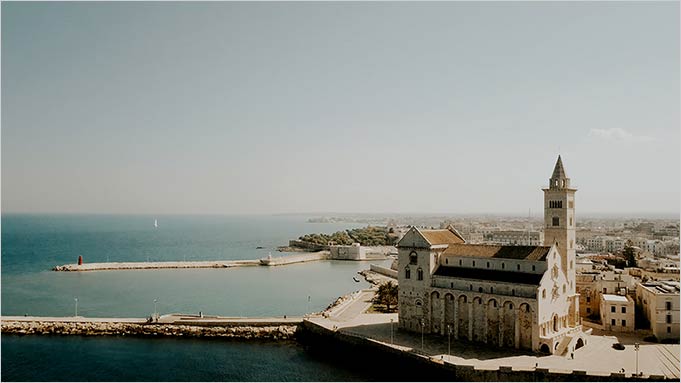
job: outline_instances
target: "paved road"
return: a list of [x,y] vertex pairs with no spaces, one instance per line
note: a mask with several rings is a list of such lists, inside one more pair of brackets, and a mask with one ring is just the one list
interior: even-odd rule
[[360,314],[364,312],[371,306],[371,302],[374,297],[376,293],[373,289],[368,291],[363,291],[350,303],[341,311],[332,317],[331,319],[335,321],[342,322],[350,321],[356,317]]

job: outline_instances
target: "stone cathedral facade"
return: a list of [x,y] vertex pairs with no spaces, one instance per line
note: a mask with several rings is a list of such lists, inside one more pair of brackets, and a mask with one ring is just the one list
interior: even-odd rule
[[571,188],[559,155],[544,195],[545,229],[544,246],[506,246],[467,244],[462,236],[451,226],[446,229],[429,230],[412,227],[398,243],[399,319],[399,327],[404,330],[451,336],[458,339],[485,343],[499,347],[518,348],[555,354],[564,354],[584,345],[586,340],[579,324],[578,296],[575,292],[575,189]]

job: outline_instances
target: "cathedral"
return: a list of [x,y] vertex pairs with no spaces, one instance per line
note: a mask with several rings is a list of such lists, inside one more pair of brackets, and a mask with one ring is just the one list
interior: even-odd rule
[[446,229],[429,230],[412,227],[398,243],[399,327],[404,330],[431,334],[450,335],[457,339],[486,343],[494,346],[529,350],[555,354],[564,354],[583,346],[586,340],[581,330],[578,305],[579,300],[575,290],[575,189],[571,187],[559,155],[548,187],[544,189],[544,246],[502,246],[466,243],[465,239],[451,226]]

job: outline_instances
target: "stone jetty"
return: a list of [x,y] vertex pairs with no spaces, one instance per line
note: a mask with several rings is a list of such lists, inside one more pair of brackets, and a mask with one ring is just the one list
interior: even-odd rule
[[212,261],[176,261],[154,262],[118,262],[96,263],[84,263],[71,264],[56,266],[51,270],[55,271],[65,271],[69,272],[90,271],[121,270],[150,269],[181,269],[204,268],[227,268],[251,266],[278,266],[311,261],[325,260],[329,259],[329,251],[321,251],[314,253],[299,254],[280,257],[270,257],[258,260],[234,260]]
[[238,260],[234,261],[188,261],[184,262],[180,261],[162,262],[120,262],[98,263],[68,264],[54,267],[53,271],[90,271],[113,270],[151,269],[177,269],[200,268],[224,268],[250,266],[257,266],[261,264],[258,260]]
[[330,253],[327,251],[318,251],[320,252],[301,254],[293,255],[281,257],[270,257],[262,259],[259,261],[261,265],[266,266],[278,266],[291,264],[298,263],[315,261],[322,260],[326,260],[330,259]]
[[143,319],[117,321],[113,319],[109,320],[78,318],[70,320],[59,320],[35,318],[28,320],[20,320],[3,317],[0,329],[3,334],[16,334],[23,335],[34,334],[47,335],[51,334],[66,335],[97,336],[109,335],[128,336],[172,336],[195,337],[218,337],[244,339],[282,340],[294,338],[302,321],[298,322],[296,320],[282,321],[274,319],[244,320],[214,320],[203,323],[198,319],[188,324],[181,321],[172,323],[152,323]]

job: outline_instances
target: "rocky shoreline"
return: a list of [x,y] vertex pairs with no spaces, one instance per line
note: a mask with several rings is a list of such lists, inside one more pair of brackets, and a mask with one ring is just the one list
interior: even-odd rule
[[11,321],[3,321],[0,327],[1,334],[9,334],[28,335],[32,334],[47,335],[53,334],[60,335],[72,335],[95,336],[108,335],[131,336],[169,336],[192,337],[218,337],[242,339],[283,340],[294,339],[299,329],[298,325],[258,326],[206,326],[163,324],[143,324],[115,322],[117,323],[68,322]]

